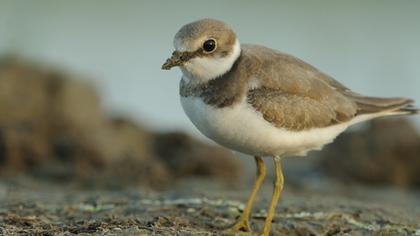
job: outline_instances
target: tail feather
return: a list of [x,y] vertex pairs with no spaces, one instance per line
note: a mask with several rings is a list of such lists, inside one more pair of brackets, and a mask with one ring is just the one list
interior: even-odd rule
[[415,106],[409,105],[404,107],[403,107],[395,111],[396,113],[404,115],[411,115],[420,114],[420,109],[413,107]]
[[420,114],[420,109],[413,106],[414,100],[406,98],[388,98],[368,97],[353,93],[351,93],[346,96],[357,104],[357,112],[356,117],[352,120],[352,124],[354,124],[368,120],[374,119],[380,117],[390,116],[407,115],[411,115]]
[[351,99],[357,104],[358,108],[358,115],[364,114],[383,113],[386,115],[390,115],[419,114],[420,110],[412,105],[414,102],[414,100],[406,98],[381,98],[375,97],[355,96],[351,96]]
[[380,107],[386,107],[398,105],[406,105],[414,103],[414,100],[407,98],[403,98],[399,97],[395,98],[384,98],[376,97],[356,96],[352,96],[351,99],[357,103],[369,105],[372,105]]

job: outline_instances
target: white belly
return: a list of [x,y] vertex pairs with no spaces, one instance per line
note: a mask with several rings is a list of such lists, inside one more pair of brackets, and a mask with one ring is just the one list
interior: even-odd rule
[[270,156],[293,155],[304,155],[308,151],[322,148],[322,146],[333,141],[334,138],[348,127],[351,123],[345,123],[325,128],[316,128],[304,131],[290,131],[276,127],[268,122],[245,101],[234,105],[223,108],[216,108],[202,102],[201,98],[189,97],[181,97],[181,101],[184,111],[197,128],[207,137],[224,146],[243,153],[251,155]]

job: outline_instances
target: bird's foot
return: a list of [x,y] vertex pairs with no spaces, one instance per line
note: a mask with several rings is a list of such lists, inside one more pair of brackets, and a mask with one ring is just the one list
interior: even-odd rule
[[224,235],[249,235],[245,233],[248,233],[252,232],[250,225],[249,220],[239,220],[239,221],[229,228],[223,231]]

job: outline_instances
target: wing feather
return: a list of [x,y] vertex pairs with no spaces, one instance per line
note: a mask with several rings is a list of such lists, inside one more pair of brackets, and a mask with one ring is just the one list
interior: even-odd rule
[[251,73],[256,72],[255,79],[258,80],[259,87],[250,89],[247,94],[247,101],[258,111],[262,113],[264,118],[278,127],[286,128],[292,130],[301,130],[324,127],[335,124],[351,120],[357,113],[358,106],[354,101],[343,93],[351,91],[345,86],[306,63],[292,56],[278,52],[274,50],[259,46],[249,45],[242,48],[250,61],[258,61],[258,63],[250,63],[258,66],[248,68]]

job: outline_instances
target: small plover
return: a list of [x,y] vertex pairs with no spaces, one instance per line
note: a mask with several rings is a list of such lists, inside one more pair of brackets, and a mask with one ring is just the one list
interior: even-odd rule
[[162,65],[162,69],[169,69],[178,65],[183,73],[180,83],[180,94],[182,107],[191,121],[205,136],[226,147],[254,157],[257,165],[257,178],[245,208],[237,223],[231,228],[231,232],[240,231],[251,231],[249,219],[253,202],[266,174],[266,170],[262,157],[268,156],[274,159],[276,177],[271,203],[268,209],[262,235],[266,236],[270,233],[273,215],[282,191],[284,181],[281,166],[281,157],[303,155],[312,150],[319,150],[351,125],[378,117],[419,113],[419,110],[412,106],[413,100],[405,98],[382,98],[365,96],[355,92],[312,66],[297,58],[263,46],[240,43],[233,30],[222,21],[211,19],[202,19],[183,26],[176,34],[173,41],[175,50],[170,58]]

